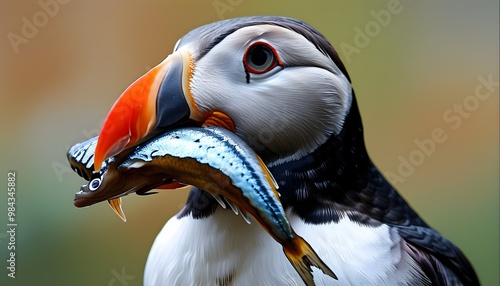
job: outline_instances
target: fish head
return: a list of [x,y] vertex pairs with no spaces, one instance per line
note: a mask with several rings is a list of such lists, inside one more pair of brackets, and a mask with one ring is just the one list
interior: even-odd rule
[[130,168],[120,165],[115,156],[105,161],[100,172],[94,172],[87,184],[82,185],[79,191],[75,194],[74,205],[77,207],[83,207],[92,205],[104,201],[108,201],[120,198],[134,192],[140,195],[147,195],[152,194],[149,191],[159,186],[170,189],[178,187],[178,185],[170,178],[163,176],[155,176],[150,173],[146,169]]

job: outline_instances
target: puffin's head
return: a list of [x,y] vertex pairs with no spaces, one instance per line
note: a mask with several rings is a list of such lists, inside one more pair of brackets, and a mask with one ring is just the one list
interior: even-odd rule
[[312,152],[332,135],[340,132],[352,101],[352,91],[348,75],[336,52],[323,36],[307,24],[294,19],[278,17],[245,17],[216,22],[193,30],[178,41],[171,55],[127,88],[114,105],[106,118],[97,143],[94,165],[98,171],[102,161],[126,148],[158,135],[163,131],[188,125],[219,125],[232,130],[243,139],[270,165],[277,162],[298,159]]

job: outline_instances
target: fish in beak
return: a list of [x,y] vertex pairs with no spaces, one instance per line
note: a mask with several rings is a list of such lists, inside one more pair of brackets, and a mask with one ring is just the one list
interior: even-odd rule
[[[212,112],[204,117],[200,117],[189,88],[189,84],[193,67],[192,59],[189,52],[181,49],[168,56],[165,60],[138,79],[127,88],[112,106],[104,122],[97,140],[93,156],[93,162],[94,172],[99,172],[104,161],[128,148],[155,136],[166,130],[185,125],[211,126],[216,125],[234,131],[235,127],[230,117],[219,111]],[[119,197],[108,201],[112,209],[124,220],[124,217]],[[171,189],[183,186],[175,182],[155,187],[166,189]]]
[[[170,180],[159,183],[152,182],[145,185],[129,187],[123,184],[125,181],[121,173],[115,172],[119,162],[123,161],[128,153],[122,153],[109,158],[103,162],[99,172],[94,172],[94,155],[98,139],[97,136],[72,146],[67,153],[67,158],[72,169],[80,176],[90,182],[82,186],[81,190],[75,199],[74,205],[78,207],[88,206],[92,204],[107,200],[109,205],[118,216],[125,222],[126,218],[122,208],[122,203],[121,196],[126,195],[122,193],[118,196],[111,196],[108,194],[98,193],[94,193],[96,186],[101,184],[101,175],[108,172],[110,177],[106,182],[113,182],[116,190],[128,189],[131,192],[135,192],[139,195],[144,195],[155,194],[149,191],[154,188],[169,189],[176,189],[186,186],[175,181]],[[135,182],[136,180],[145,182],[143,175],[139,178],[129,178],[128,182]]]
[[[251,223],[250,215],[281,245],[286,256],[307,285],[314,285],[311,265],[319,268],[326,274],[336,279],[335,275],[304,239],[296,234],[288,221],[277,191],[278,186],[270,172],[257,154],[241,139],[232,132],[223,128],[215,127],[199,128],[194,127],[177,129],[165,132],[137,146],[130,152],[121,153],[106,160],[100,173],[94,172],[92,179],[75,194],[75,205],[79,207],[86,206],[107,200],[115,204],[114,208],[122,219],[125,220],[118,198],[133,192],[145,193],[156,186],[175,181],[195,186],[209,192],[223,208],[230,207],[236,215],[241,214],[247,223]],[[83,169],[82,173],[89,172]]]
[[129,147],[145,141],[165,131],[182,126],[219,126],[234,131],[236,126],[230,117],[221,111],[213,111],[206,114],[201,114],[198,109],[190,90],[189,83],[193,72],[194,64],[190,52],[185,49],[180,49],[167,57],[165,60],[138,79],[125,90],[110,109],[99,134],[94,159],[94,171],[99,171],[104,160],[117,154]]

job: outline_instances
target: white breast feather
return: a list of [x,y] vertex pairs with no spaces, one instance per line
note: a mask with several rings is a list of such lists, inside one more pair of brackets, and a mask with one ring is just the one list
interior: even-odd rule
[[[303,285],[302,281],[285,256],[280,245],[256,223],[249,225],[240,217],[235,215],[230,211],[218,208],[216,212],[208,218],[196,220],[188,216],[179,219],[175,217],[169,220],[157,237],[153,245],[147,261],[144,277],[144,286],[156,285],[219,285],[227,277],[233,282],[226,285]],[[338,277],[338,282],[323,274],[320,270],[313,268],[316,285],[417,285],[422,277],[421,271],[405,250],[406,245],[395,231],[384,225],[377,227],[363,227],[345,217],[338,223],[316,225],[306,224],[296,216],[290,214],[289,219],[294,230],[306,240]]]

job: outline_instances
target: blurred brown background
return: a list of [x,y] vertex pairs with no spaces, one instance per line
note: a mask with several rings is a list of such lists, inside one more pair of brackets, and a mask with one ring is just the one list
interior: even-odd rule
[[[367,145],[373,160],[426,220],[460,247],[474,264],[484,285],[499,285],[499,103],[498,96],[499,60],[499,2],[494,0],[474,1],[365,1],[363,5],[352,1],[272,1],[226,0],[204,1],[123,1],[34,0],[26,1],[0,0],[0,125],[1,129],[0,172],[4,186],[0,188],[0,285],[142,285],[144,263],[154,238],[165,222],[180,209],[185,199],[186,191],[164,191],[154,197],[129,196],[123,200],[128,222],[123,224],[104,203],[84,209],[77,209],[72,203],[74,194],[85,181],[69,170],[65,156],[68,147],[95,135],[113,102],[128,85],[169,54],[178,38],[196,26],[226,18],[259,14],[291,16],[306,21],[325,35],[338,50],[351,76],[364,122]],[[7,278],[7,170],[17,171],[16,279]],[[441,143],[434,142],[435,148],[424,154],[415,142],[429,142],[435,129],[441,130]],[[480,78],[492,81],[489,87],[482,87]],[[390,18],[381,18],[381,11],[389,11]]]

